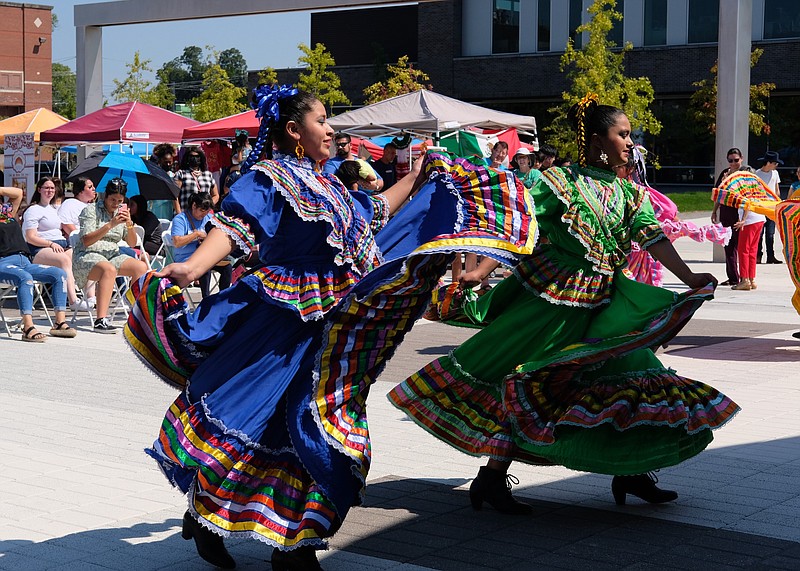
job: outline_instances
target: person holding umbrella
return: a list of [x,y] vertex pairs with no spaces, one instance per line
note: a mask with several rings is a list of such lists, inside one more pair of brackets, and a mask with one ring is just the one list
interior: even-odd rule
[[75,247],[73,259],[73,271],[76,281],[80,287],[85,287],[88,281],[97,282],[96,296],[97,300],[94,331],[101,333],[115,333],[117,328],[110,324],[108,313],[115,282],[118,275],[127,276],[136,279],[147,271],[147,266],[144,262],[122,253],[118,244],[123,238],[132,249],[137,244],[137,238],[128,208],[124,203],[128,183],[119,178],[113,178],[106,185],[103,200],[87,207],[80,215],[80,239]]

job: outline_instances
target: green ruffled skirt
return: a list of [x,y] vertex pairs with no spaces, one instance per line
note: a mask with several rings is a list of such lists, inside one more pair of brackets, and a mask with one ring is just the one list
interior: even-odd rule
[[482,328],[478,333],[448,355],[434,361],[392,389],[389,400],[429,432],[465,453],[508,461],[561,465],[578,470],[616,475],[637,474],[679,463],[701,452],[712,440],[711,429],[720,427],[739,410],[730,398],[704,383],[679,376],[675,371],[663,366],[653,351],[674,336],[703,302],[714,294],[711,286],[681,294],[629,280],[619,273],[614,277],[614,290],[609,304],[596,308],[552,304],[530,289],[516,273],[483,296],[467,303],[445,321]]

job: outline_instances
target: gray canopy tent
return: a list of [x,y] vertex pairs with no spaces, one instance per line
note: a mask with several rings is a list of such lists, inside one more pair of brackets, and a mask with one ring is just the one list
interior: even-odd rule
[[422,89],[418,91],[398,96],[332,117],[328,122],[333,129],[361,137],[372,137],[407,133],[420,138],[432,137],[436,144],[446,133],[451,134],[470,127],[489,129],[504,129],[514,127],[521,133],[536,137],[536,123],[534,117],[502,112],[486,108]]

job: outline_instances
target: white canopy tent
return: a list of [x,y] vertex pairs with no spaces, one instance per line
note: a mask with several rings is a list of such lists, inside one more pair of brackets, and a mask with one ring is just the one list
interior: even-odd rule
[[361,137],[370,137],[407,133],[420,138],[433,138],[436,143],[445,132],[450,133],[471,127],[487,129],[503,129],[515,126],[519,132],[536,137],[536,123],[534,117],[513,114],[494,110],[468,103],[423,89],[415,92],[398,96],[332,117],[328,123],[337,131],[341,131]]

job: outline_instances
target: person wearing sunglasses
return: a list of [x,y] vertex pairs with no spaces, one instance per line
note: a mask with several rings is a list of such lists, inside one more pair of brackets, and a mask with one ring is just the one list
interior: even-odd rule
[[[724,246],[727,280],[723,281],[720,285],[736,286],[739,282],[739,274],[737,257],[739,234],[739,229],[733,226],[739,222],[738,209],[715,202],[712,210],[711,219],[712,223],[719,223],[726,227],[731,228],[732,233],[728,244]],[[743,154],[739,148],[730,148],[727,153],[728,167],[722,170],[713,186],[718,187],[722,180],[730,174],[736,171],[743,170],[754,173],[754,169],[744,163]]]
[[175,183],[180,189],[179,197],[174,203],[176,215],[190,208],[190,199],[193,194],[204,192],[210,194],[213,204],[219,200],[219,192],[212,174],[208,169],[205,153],[198,147],[190,147],[182,157],[180,169],[173,179]]
[[[344,161],[352,161],[358,159],[352,152],[352,140],[349,134],[340,132],[335,135],[334,142],[336,155],[328,159],[323,168],[323,173],[331,174],[335,174]],[[384,182],[381,176],[367,163],[367,167],[372,171],[371,176],[362,179],[358,188],[368,193],[380,192],[383,188]]]

